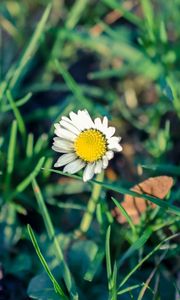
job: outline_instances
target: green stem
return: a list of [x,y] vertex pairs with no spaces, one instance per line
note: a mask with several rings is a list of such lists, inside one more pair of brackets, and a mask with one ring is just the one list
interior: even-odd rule
[[[93,217],[100,195],[102,187],[102,186],[95,183],[94,182],[92,193],[88,203],[86,212],[85,212],[81,222],[79,230],[81,234],[84,233],[85,233],[89,230]],[[104,172],[98,174],[96,180],[102,182],[104,177]]]
[[10,191],[11,179],[12,173],[14,168],[15,158],[16,138],[17,140],[17,122],[18,121],[14,120],[11,127],[10,140],[8,149],[7,160],[7,169],[5,182],[6,194],[8,195]]

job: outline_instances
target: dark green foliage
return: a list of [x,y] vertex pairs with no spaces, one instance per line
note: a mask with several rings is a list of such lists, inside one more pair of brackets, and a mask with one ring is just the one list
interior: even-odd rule
[[[65,299],[82,300],[109,300],[128,299],[167,300],[180,298],[178,284],[179,226],[180,168],[179,164],[180,150],[179,134],[180,130],[180,42],[179,12],[180,1],[144,0],[134,1],[102,0],[48,1],[43,0],[25,1],[4,1],[0,2],[0,299],[25,300],[29,299],[50,300]],[[116,155],[105,172],[105,178],[95,178],[89,183],[83,183],[81,174],[70,176],[52,168],[57,156],[51,149],[54,128],[53,124],[60,120],[61,116],[85,107],[93,117],[107,115],[110,121],[117,129],[117,135],[122,136],[123,153]],[[139,224],[134,224],[133,216],[120,205],[126,194],[137,196],[130,188],[147,177],[166,175],[173,176],[174,186],[164,200],[142,193],[139,197],[158,205],[153,209],[149,208],[141,217]],[[116,205],[127,220],[126,224],[119,224],[111,211]],[[87,221],[86,209],[88,201],[96,201],[93,207],[94,213]]]

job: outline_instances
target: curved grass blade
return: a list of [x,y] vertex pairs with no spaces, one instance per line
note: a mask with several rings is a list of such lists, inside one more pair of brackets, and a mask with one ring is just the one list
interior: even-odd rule
[[146,291],[149,287],[149,285],[155,274],[160,264],[165,257],[167,253],[168,249],[167,251],[164,251],[166,252],[162,254],[158,262],[157,262],[155,267],[150,274],[147,279],[138,296],[138,299],[136,300],[142,300],[144,297],[144,295]]
[[136,229],[131,218],[127,212],[121,204],[121,203],[117,201],[114,197],[111,197],[111,198],[116,206],[117,206],[123,215],[125,217],[131,228],[134,235],[135,234],[136,236]]
[[18,108],[17,107],[15,102],[14,101],[11,93],[10,90],[7,90],[6,95],[9,102],[16,118],[18,124],[19,130],[21,134],[23,139],[25,139],[26,135],[26,129],[24,121]]
[[[18,107],[22,106],[27,103],[32,96],[32,93],[28,93],[28,94],[24,96],[24,97],[20,99],[15,101],[16,108],[17,107]],[[5,112],[7,112],[11,110],[12,109],[11,105],[5,105],[2,107],[2,111]]]
[[[115,185],[104,182],[93,180],[88,181],[91,183],[96,183],[103,186],[105,188],[109,190],[112,190],[121,194],[125,195],[127,194],[136,197],[142,198],[144,199],[152,202],[164,209],[179,216],[180,216],[180,208],[167,202],[157,198],[144,194],[142,194],[132,191],[120,186],[115,186]],[[65,173],[62,171],[58,171],[53,169],[49,169],[49,171],[55,173],[65,176],[80,180],[82,180],[82,177],[77,175],[73,175]]]
[[98,182],[94,180],[90,180],[93,182],[95,182],[102,185],[104,188],[112,190],[120,193],[125,195],[126,194],[136,197],[142,198],[146,200],[150,201],[159,206],[162,208],[163,208],[180,216],[180,208],[167,202],[155,197],[150,196],[146,194],[143,194],[137,193],[133,191],[126,189],[127,188],[117,186],[107,183]]
[[7,200],[8,201],[10,201],[16,196],[20,193],[23,192],[32,181],[39,173],[44,163],[45,159],[45,157],[42,157],[38,162],[36,166],[32,172],[20,183],[18,185],[14,191],[9,197]]
[[149,253],[130,271],[125,277],[119,285],[119,289],[121,289],[121,288],[128,280],[134,273],[136,271],[141,267],[143,263],[149,259],[154,253],[160,249],[163,244],[169,241],[174,238],[179,236],[179,234],[175,234],[167,238],[162,241]]
[[[81,17],[85,10],[86,6],[88,3],[88,1],[86,0],[77,0],[73,3],[72,7],[67,16],[64,28],[67,28],[69,32],[70,30],[72,31],[79,21]],[[64,42],[64,38],[62,32],[62,30],[59,30],[57,36],[55,43],[52,50],[52,54],[51,57],[56,57],[56,53],[59,52],[59,49],[62,49]],[[68,35],[68,32],[65,33]]]
[[90,101],[85,97],[82,90],[78,84],[75,81],[70,74],[63,66],[63,65],[58,62],[58,60],[55,60],[54,65],[55,63],[55,67],[62,76],[66,83],[69,88],[75,96],[77,101],[78,101],[84,105],[87,109],[90,109],[91,107]]
[[142,247],[143,247],[143,246],[150,237],[152,235],[153,231],[149,226],[145,231],[141,237],[136,240],[124,254],[118,262],[118,267],[120,267],[125,260],[129,257],[136,251]]
[[49,268],[47,263],[41,252],[36,239],[33,231],[30,225],[27,225],[27,227],[29,235],[34,247],[37,254],[41,262],[41,263],[50,279],[53,284],[55,292],[59,294],[63,299],[68,300],[68,298],[63,291],[63,290],[58,283],[54,277],[50,269]]
[[32,184],[35,196],[37,200],[40,212],[43,218],[43,219],[46,229],[49,238],[53,243],[54,247],[56,256],[59,262],[59,263],[63,269],[64,281],[65,279],[66,286],[68,290],[74,299],[77,297],[77,294],[75,286],[71,277],[71,275],[68,267],[64,259],[62,250],[56,237],[54,227],[53,225],[49,214],[43,197],[40,189],[35,179],[33,179]]
[[38,24],[37,23],[36,29],[26,49],[19,62],[18,66],[15,71],[10,81],[9,85],[10,89],[13,89],[17,83],[25,67],[35,52],[38,46],[39,42],[39,40],[44,30],[48,17],[50,13],[51,8],[51,4],[49,4],[46,9],[41,19]]

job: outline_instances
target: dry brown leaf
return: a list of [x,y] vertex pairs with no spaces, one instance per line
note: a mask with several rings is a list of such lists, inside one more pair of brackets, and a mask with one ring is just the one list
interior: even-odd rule
[[[134,186],[131,190],[138,193],[142,194],[142,193],[162,199],[167,195],[171,188],[173,184],[173,178],[168,176],[159,176],[157,177],[152,177]],[[125,195],[124,200],[121,204],[123,207],[125,209],[132,219],[134,224],[140,223],[139,222],[141,214],[145,212],[147,208],[148,204],[149,205],[153,208],[157,207],[154,203],[150,202],[138,197],[134,197],[130,195]],[[117,221],[122,224],[127,222],[126,218],[121,214],[120,210],[116,207],[115,207],[112,212]]]

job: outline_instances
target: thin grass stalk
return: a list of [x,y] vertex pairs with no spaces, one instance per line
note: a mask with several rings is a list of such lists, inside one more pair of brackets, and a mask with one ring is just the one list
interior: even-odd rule
[[49,268],[47,263],[44,257],[41,252],[36,239],[33,231],[30,225],[27,226],[28,232],[30,237],[36,252],[46,272],[50,279],[53,284],[55,292],[59,294],[64,300],[68,300],[68,299],[63,291],[63,290],[58,283],[54,277],[50,269]]
[[26,136],[26,129],[24,121],[18,108],[17,107],[15,102],[10,91],[11,90],[7,90],[6,95],[7,98],[13,111],[16,118],[19,130],[22,136],[24,142],[25,142]]
[[43,158],[40,158],[37,164],[34,169],[23,181],[19,183],[13,192],[8,196],[7,201],[8,202],[9,202],[14,198],[20,193],[21,193],[30,185],[32,181],[39,173],[44,163],[45,159],[45,157],[41,157]]
[[76,292],[74,284],[71,278],[71,275],[68,267],[64,259],[62,250],[56,237],[54,227],[52,222],[48,211],[43,197],[41,191],[37,182],[34,178],[32,184],[35,196],[44,222],[49,239],[53,242],[54,247],[55,251],[55,254],[59,262],[59,263],[63,268],[64,276],[64,280],[66,284],[66,286],[68,290],[72,296],[73,299],[77,299],[77,292]]
[[[150,196],[147,194],[141,194],[128,189],[121,186],[118,186],[97,180],[91,180],[88,182],[92,183],[96,183],[99,185],[103,186],[104,188],[108,190],[112,190],[121,194],[134,196],[135,197],[143,198],[144,199],[152,202],[153,203],[154,203],[163,209],[165,209],[167,212],[175,214],[179,216],[180,216],[180,209],[177,205],[173,205],[170,203],[166,201],[162,201],[161,199],[154,197]],[[77,175],[75,175],[67,174],[62,171],[58,171],[54,169],[52,169],[48,170],[54,173],[60,174],[64,176],[70,177],[78,180],[82,180],[82,177]]]
[[7,169],[6,174],[5,185],[6,193],[9,193],[11,180],[11,176],[14,168],[15,148],[16,147],[17,131],[17,122],[18,121],[14,120],[11,127],[10,140],[8,149],[7,160]]

